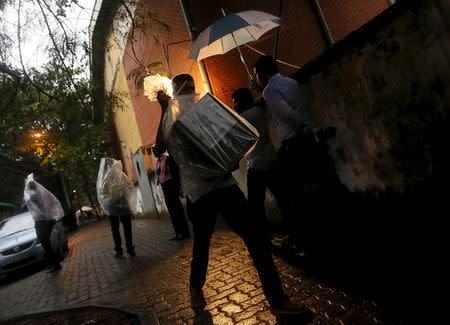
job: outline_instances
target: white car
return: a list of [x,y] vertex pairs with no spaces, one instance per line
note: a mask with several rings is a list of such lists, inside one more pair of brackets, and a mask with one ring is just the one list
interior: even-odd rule
[[[44,249],[37,239],[34,224],[34,220],[29,212],[26,212],[6,219],[0,222],[0,276],[4,276],[16,270],[45,259]],[[53,248],[60,260],[64,259],[65,254],[68,250],[68,241],[61,221],[57,221],[53,227],[50,240]]]

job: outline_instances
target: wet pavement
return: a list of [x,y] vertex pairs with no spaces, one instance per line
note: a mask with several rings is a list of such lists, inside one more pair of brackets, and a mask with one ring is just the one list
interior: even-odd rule
[[[168,219],[133,219],[133,233],[137,257],[114,258],[113,244],[109,224],[104,220],[86,225],[71,233],[69,239],[70,250],[61,270],[56,273],[45,273],[41,268],[31,269],[22,276],[0,282],[0,321],[30,314],[90,306],[111,307],[138,315],[142,324],[300,324],[301,320],[290,318],[276,319],[270,312],[254,268],[242,241],[219,222],[212,240],[207,282],[204,290],[208,305],[204,312],[194,312],[189,305],[188,284],[192,239],[177,242],[167,240],[174,235]],[[288,294],[305,303],[314,313],[314,318],[308,323],[314,325],[344,325],[403,324],[403,322],[390,319],[376,303],[370,300],[354,297],[343,291],[329,286],[302,270],[292,266],[276,256],[276,263]],[[121,323],[118,317],[117,324]]]

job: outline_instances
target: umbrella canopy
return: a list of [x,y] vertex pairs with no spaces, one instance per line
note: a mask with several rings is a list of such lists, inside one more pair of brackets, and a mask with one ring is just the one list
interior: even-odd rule
[[264,34],[270,30],[280,25],[280,18],[264,12],[258,11],[245,11],[238,13],[232,13],[217,20],[200,34],[194,43],[188,57],[189,58],[199,61],[203,59],[214,55],[223,54],[241,45],[257,40]]

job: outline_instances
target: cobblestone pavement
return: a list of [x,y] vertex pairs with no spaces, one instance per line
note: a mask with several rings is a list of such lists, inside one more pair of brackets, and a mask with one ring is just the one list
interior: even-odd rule
[[[85,226],[70,235],[70,252],[63,264],[62,270],[56,273],[46,273],[41,270],[20,279],[0,284],[0,321],[26,314],[85,306],[98,306],[119,308],[139,315],[144,324],[277,324],[277,319],[270,313],[254,269],[242,241],[225,227],[219,224],[212,240],[209,270],[205,292],[208,305],[204,312],[196,313],[189,307],[188,279],[192,239],[176,242],[167,240],[173,233],[170,223],[167,219],[141,219],[132,220],[137,257],[118,259],[113,256],[112,239],[108,223],[103,220]],[[326,286],[303,271],[293,267],[277,257],[275,262],[281,273],[286,291],[292,296],[304,302],[315,313],[311,325],[341,325],[402,324],[399,322],[386,320],[380,308],[373,302],[351,297],[344,292]],[[279,319],[278,323],[300,324],[292,319]]]

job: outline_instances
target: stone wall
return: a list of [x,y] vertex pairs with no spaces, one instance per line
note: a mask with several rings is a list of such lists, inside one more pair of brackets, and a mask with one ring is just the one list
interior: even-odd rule
[[[450,259],[447,248],[447,236],[444,220],[449,210],[447,185],[449,180],[446,136],[450,109],[450,3],[445,0],[401,0],[375,19],[350,35],[293,75],[306,89],[312,120],[319,126],[335,125],[338,133],[330,144],[330,152],[335,161],[339,177],[351,192],[315,206],[313,211],[303,216],[306,242],[310,245],[315,267],[329,279],[334,277],[344,287],[352,286],[365,295],[377,296],[377,300],[389,307],[392,312],[400,314],[412,324],[441,324],[435,320],[440,309],[429,302],[424,302],[421,297],[439,297],[441,283],[446,281]],[[328,207],[328,212],[317,216],[314,211],[324,206]]]
[[295,77],[305,86],[310,102],[310,112],[316,124],[337,126],[337,136],[331,146],[341,180],[351,191],[389,192],[433,192],[445,188],[448,162],[445,158],[443,139],[448,122],[450,95],[450,3],[444,0],[424,0],[420,1],[400,1],[370,23],[352,34],[296,73]]

